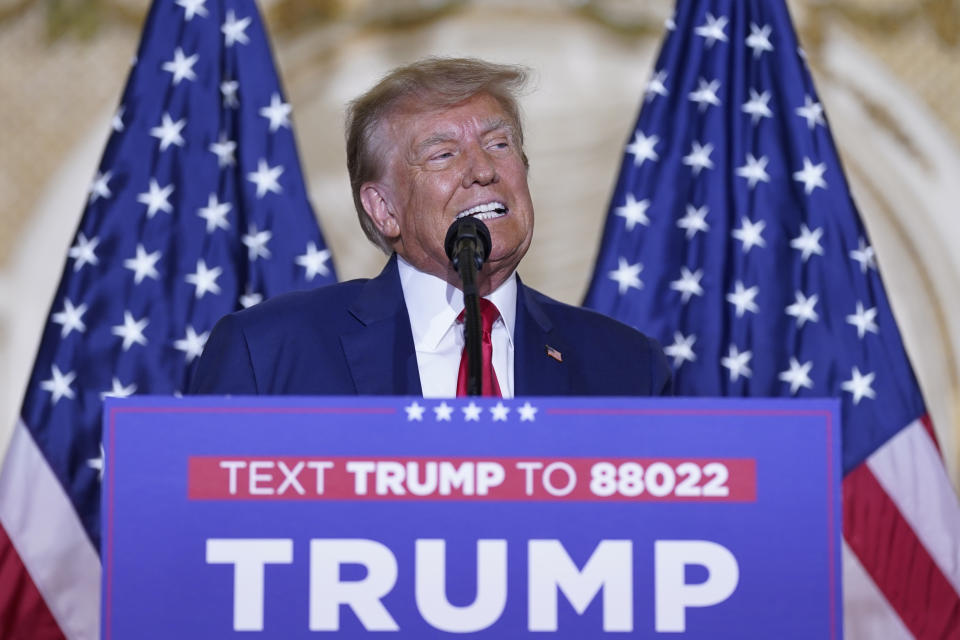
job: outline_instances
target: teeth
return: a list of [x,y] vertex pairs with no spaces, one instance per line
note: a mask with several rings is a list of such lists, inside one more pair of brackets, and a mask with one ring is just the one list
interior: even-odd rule
[[507,209],[506,205],[500,202],[495,201],[472,207],[461,212],[455,217],[458,219],[472,215],[478,219],[485,220],[499,217],[506,215]]

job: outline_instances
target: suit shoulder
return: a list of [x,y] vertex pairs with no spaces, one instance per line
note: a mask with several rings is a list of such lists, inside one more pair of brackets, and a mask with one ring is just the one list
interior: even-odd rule
[[657,341],[633,327],[602,313],[586,308],[572,305],[561,302],[532,289],[527,288],[528,292],[543,309],[550,319],[564,330],[571,329],[588,332],[592,335],[599,333],[621,342],[624,340],[641,342],[645,344],[656,344],[659,349]]
[[285,330],[293,325],[316,322],[319,318],[328,323],[339,315],[346,317],[351,302],[368,280],[358,279],[307,290],[294,291],[278,295],[251,307],[233,313],[227,316],[230,320],[247,329],[255,329]]

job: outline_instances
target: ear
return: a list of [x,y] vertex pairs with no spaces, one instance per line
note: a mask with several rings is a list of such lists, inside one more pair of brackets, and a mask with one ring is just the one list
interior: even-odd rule
[[388,190],[382,183],[368,182],[360,186],[360,198],[366,213],[383,236],[389,240],[394,240],[400,237],[400,229],[399,220],[390,199]]

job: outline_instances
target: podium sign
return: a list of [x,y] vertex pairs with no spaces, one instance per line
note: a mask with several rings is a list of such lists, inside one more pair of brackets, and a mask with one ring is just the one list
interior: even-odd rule
[[585,398],[468,399],[442,400],[387,397],[286,398],[157,398],[107,399],[104,434],[106,462],[103,490],[103,638],[340,638],[531,637],[578,639],[602,636],[732,639],[841,638],[839,409],[837,401]]

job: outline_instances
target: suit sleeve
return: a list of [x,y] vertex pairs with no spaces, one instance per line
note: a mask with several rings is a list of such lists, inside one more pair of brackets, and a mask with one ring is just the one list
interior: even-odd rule
[[212,330],[191,381],[188,393],[194,395],[254,395],[259,393],[248,345],[243,329],[235,316],[229,315],[221,319]]
[[662,348],[658,341],[652,338],[648,338],[651,354],[650,360],[651,364],[651,388],[650,395],[655,396],[673,396],[672,372]]

